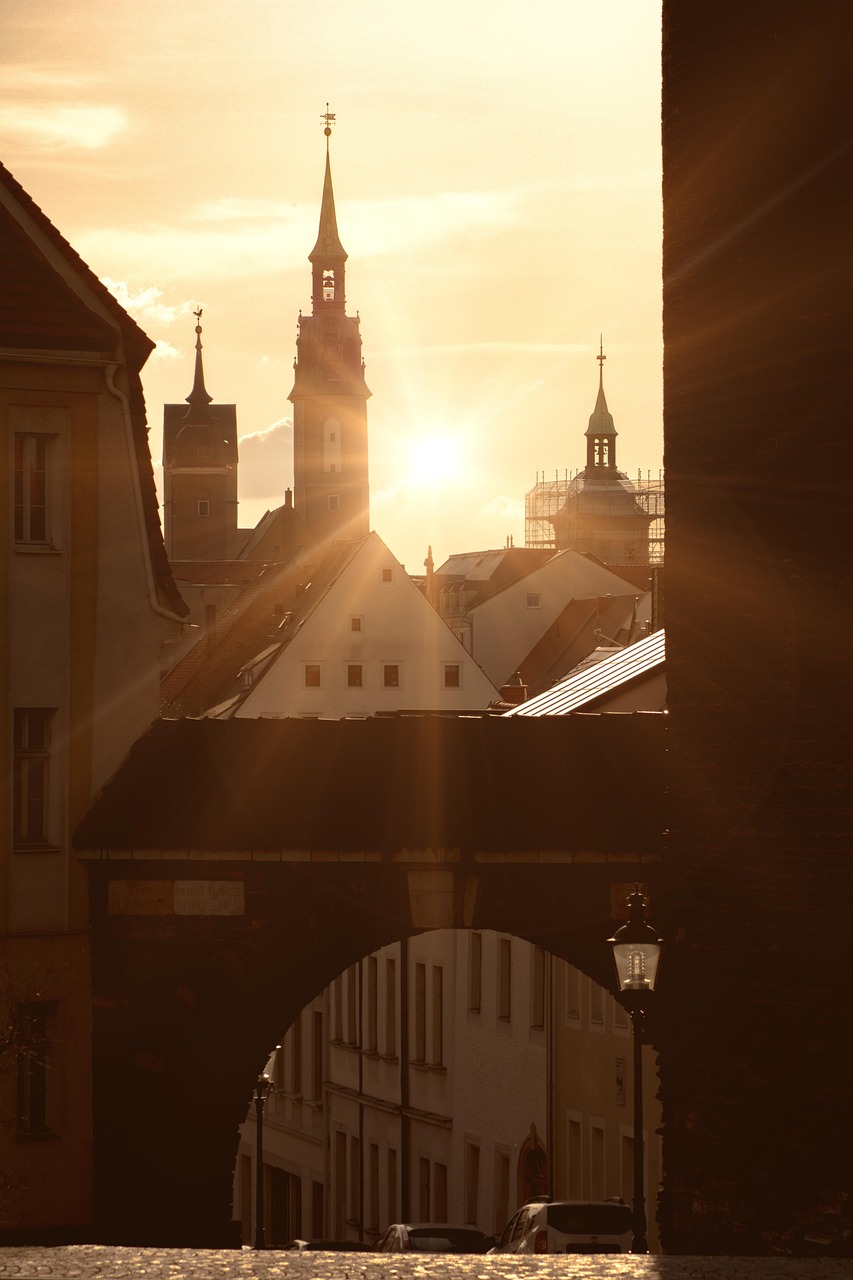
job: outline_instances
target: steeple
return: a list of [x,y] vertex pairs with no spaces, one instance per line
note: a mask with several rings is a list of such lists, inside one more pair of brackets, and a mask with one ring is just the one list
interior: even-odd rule
[[327,110],[322,115],[326,145],[325,171],[318,236],[309,257],[312,267],[312,314],[299,314],[293,388],[289,397],[293,405],[294,457],[294,508],[319,543],[329,539],[365,537],[369,530],[368,440],[366,404],[371,392],[366,386],[359,317],[346,315],[344,286],[346,255],[338,234],[329,152],[329,139],[335,116]]
[[341,244],[338,232],[330,163],[329,138],[331,134],[331,125],[335,120],[335,114],[328,112],[328,108],[321,118],[325,121],[326,157],[324,181],[317,241],[309,256],[313,269],[313,284],[312,301],[314,314],[332,309],[343,311],[345,307],[345,264],[348,255]]
[[196,338],[194,380],[192,389],[186,400],[190,407],[184,416],[187,421],[200,422],[213,422],[213,417],[209,408],[213,398],[207,393],[204,382],[201,335],[202,331],[201,320],[203,309],[199,308],[194,314],[197,320],[197,324],[195,328]]
[[611,471],[616,471],[616,431],[613,418],[608,409],[603,386],[603,364],[606,357],[603,352],[603,337],[600,341],[600,350],[596,358],[599,363],[599,388],[595,406],[585,434],[587,439],[587,451],[586,468],[588,473],[605,468]]

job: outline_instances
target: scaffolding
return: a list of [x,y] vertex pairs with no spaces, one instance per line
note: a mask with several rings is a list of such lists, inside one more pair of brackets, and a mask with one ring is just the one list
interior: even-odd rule
[[[554,525],[550,519],[567,507],[571,499],[578,497],[585,487],[583,474],[579,471],[572,473],[566,471],[561,478],[557,472],[552,480],[545,479],[545,474],[537,472],[535,486],[525,494],[525,546],[543,549],[558,549]],[[662,564],[664,559],[664,531],[665,517],[664,482],[662,472],[656,477],[638,471],[636,481],[631,481],[623,472],[619,474],[623,492],[628,490],[643,513],[650,518],[649,531],[649,564]],[[624,511],[624,499],[616,490],[611,498],[604,492],[595,496],[600,515],[607,515],[611,506],[613,516],[618,519],[618,511]]]

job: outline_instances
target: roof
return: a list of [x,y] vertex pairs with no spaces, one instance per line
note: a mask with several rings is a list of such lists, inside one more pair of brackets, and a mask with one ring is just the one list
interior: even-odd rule
[[545,549],[521,547],[511,547],[502,549],[453,554],[433,574],[435,590],[458,589],[463,582],[468,589],[476,590],[475,603],[479,603],[525,576],[552,558],[557,553],[552,549]]
[[318,235],[315,245],[308,258],[313,263],[337,260],[346,261],[347,255],[339,239],[331,174],[329,150],[327,145],[325,170]]
[[[105,339],[110,352],[114,349],[115,339],[100,316],[56,274],[55,269],[26,228],[4,202],[0,201],[0,277],[4,285],[0,297],[0,345],[41,349],[103,350]],[[136,368],[140,368],[155,344],[124,309],[8,170],[0,163],[0,188],[58,252],[97,302],[101,304],[121,331],[125,343],[139,358]]]
[[508,716],[564,716],[592,706],[601,699],[659,670],[665,662],[665,637],[663,629],[594,663],[584,663],[550,689],[505,713]]
[[[0,168],[0,345],[8,348],[43,351],[96,352],[123,362],[127,373],[131,431],[156,597],[160,606],[181,618],[190,613],[173,580],[164,548],[148,435],[140,371],[155,344],[133,320],[2,163]],[[79,292],[58,270],[52,251],[58,255],[80,287]]]
[[249,532],[237,553],[237,560],[248,561],[260,559],[273,560],[284,560],[300,553],[306,555],[310,553],[317,554],[318,541],[288,498],[284,503],[271,511],[267,511],[253,530]]
[[501,852],[583,851],[629,858],[660,853],[663,826],[664,716],[647,713],[534,718],[414,716],[357,720],[246,719],[158,721],[133,747],[128,758],[91,808],[73,837],[77,850],[228,851],[256,850],[371,851],[387,857],[401,849]]

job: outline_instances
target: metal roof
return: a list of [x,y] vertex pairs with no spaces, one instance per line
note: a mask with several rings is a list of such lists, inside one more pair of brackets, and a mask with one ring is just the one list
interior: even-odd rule
[[665,633],[662,629],[592,665],[584,664],[548,690],[505,713],[509,716],[565,715],[589,707],[604,697],[653,672],[665,663]]

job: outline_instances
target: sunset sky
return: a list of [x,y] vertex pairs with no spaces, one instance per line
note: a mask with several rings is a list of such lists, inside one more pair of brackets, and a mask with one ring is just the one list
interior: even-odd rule
[[316,236],[324,164],[323,111],[337,116],[331,147],[339,231],[347,253],[347,311],[361,314],[369,403],[372,525],[412,573],[420,570],[429,543],[439,564],[450,552],[524,543],[523,498],[541,471],[549,478],[584,465],[584,433],[597,391],[599,334],[604,334],[606,396],[619,433],[617,463],[630,474],[660,471],[662,448],[660,237],[660,5],[652,0],[533,0],[439,0],[412,9],[393,0],[328,0],[322,5],[274,0],[118,0],[6,0],[0,19],[0,158],[159,346],[143,372],[156,474],[160,475],[162,402],[183,400],[192,387],[193,309],[202,305],[206,386],[216,401],[236,402],[241,443],[240,524],[252,526],[292,482],[290,404],[297,311],[310,311],[310,252]]

